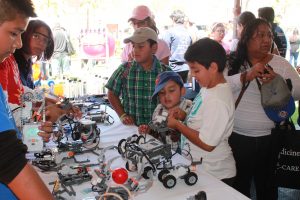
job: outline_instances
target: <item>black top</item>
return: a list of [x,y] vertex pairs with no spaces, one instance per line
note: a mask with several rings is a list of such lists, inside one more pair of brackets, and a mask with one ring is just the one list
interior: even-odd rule
[[32,74],[33,74],[32,67],[32,63],[31,59],[27,60],[26,60],[21,51],[22,50],[16,50],[14,54],[15,59],[18,65],[18,67],[22,84],[25,86],[30,87],[28,88],[34,89],[34,86]]

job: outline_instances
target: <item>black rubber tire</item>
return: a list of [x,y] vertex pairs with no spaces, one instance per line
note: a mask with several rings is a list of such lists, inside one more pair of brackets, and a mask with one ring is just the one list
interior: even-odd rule
[[197,183],[198,179],[198,178],[197,174],[193,172],[189,172],[184,178],[185,183],[190,186],[191,186]]
[[123,156],[125,152],[125,149],[124,151],[122,146],[124,142],[124,146],[125,148],[126,139],[121,139],[118,144],[118,150],[119,154]]
[[162,181],[165,188],[169,189],[173,188],[176,184],[176,178],[172,175],[168,175],[162,180],[164,181]]
[[136,139],[136,143],[139,145],[143,143],[145,143],[145,137],[142,135],[138,136],[138,138]]
[[158,174],[158,179],[161,183],[165,175],[169,173],[170,171],[168,169],[165,169],[161,170]]
[[153,171],[153,168],[151,166],[147,166],[144,168],[144,172],[142,173],[142,177],[145,179],[149,179],[150,178],[148,174],[150,172],[148,171]]

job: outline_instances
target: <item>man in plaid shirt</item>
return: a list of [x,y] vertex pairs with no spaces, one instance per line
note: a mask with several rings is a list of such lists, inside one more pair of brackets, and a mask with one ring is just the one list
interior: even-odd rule
[[108,81],[105,87],[108,88],[108,99],[124,125],[135,125],[139,126],[139,131],[142,132],[148,127],[148,124],[151,120],[152,114],[158,102],[157,101],[151,101],[151,97],[154,91],[156,78],[159,73],[170,70],[171,69],[160,63],[160,62],[154,55],[157,49],[157,33],[149,27],[142,27],[135,30],[134,34],[130,37],[125,39],[123,43],[127,43],[131,42],[133,46],[133,51],[134,61],[132,62],[121,64],[112,75]]

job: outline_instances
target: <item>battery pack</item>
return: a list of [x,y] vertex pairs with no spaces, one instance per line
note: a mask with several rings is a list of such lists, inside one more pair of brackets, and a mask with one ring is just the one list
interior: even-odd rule
[[23,143],[27,145],[28,149],[28,152],[39,152],[43,150],[43,139],[37,133],[41,131],[38,128],[39,124],[37,123],[33,123],[31,124],[25,124],[23,127]]

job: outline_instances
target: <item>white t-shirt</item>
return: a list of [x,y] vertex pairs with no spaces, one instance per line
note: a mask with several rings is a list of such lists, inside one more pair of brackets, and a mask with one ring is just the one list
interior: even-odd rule
[[[265,113],[261,104],[261,95],[259,89],[255,80],[252,80],[249,85],[241,99],[239,104],[235,112],[234,128],[234,132],[245,136],[254,137],[259,137],[269,135],[271,134],[271,130],[274,126],[274,122],[269,119]],[[300,79],[298,74],[288,61],[280,56],[274,55],[268,64],[273,68],[274,72],[280,75],[285,79],[291,79],[293,87],[292,94],[295,100],[300,100]],[[237,99],[241,90],[242,84],[240,80],[240,73],[230,76],[225,76],[226,80],[230,85],[232,89],[233,93],[235,99]],[[228,74],[225,71],[224,74]]]
[[193,102],[193,106],[187,119],[187,126],[199,132],[199,138],[208,145],[216,147],[212,152],[208,152],[198,147],[187,140],[185,141],[189,143],[194,161],[198,161],[202,158],[203,159],[202,166],[207,172],[219,179],[231,178],[236,175],[235,161],[230,147],[228,143],[228,139],[232,132],[234,116],[234,103],[231,89],[228,83],[223,83],[209,89],[205,88],[201,88],[200,92]]

